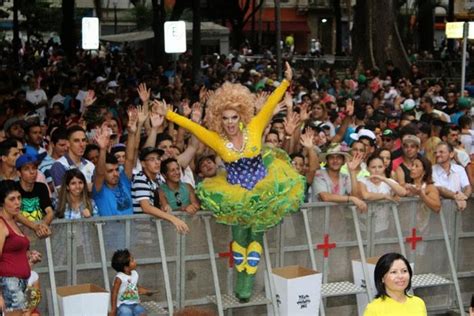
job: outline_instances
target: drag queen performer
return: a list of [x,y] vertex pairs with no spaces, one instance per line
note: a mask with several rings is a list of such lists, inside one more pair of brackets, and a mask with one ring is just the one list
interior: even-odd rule
[[224,162],[226,171],[219,174],[215,177],[205,179],[196,189],[203,209],[212,211],[218,222],[232,226],[232,249],[237,277],[235,291],[236,297],[244,303],[250,299],[257,267],[261,257],[263,232],[280,223],[287,213],[297,211],[304,196],[305,181],[292,166],[287,154],[281,150],[262,147],[262,134],[272,118],[273,111],[289,86],[292,76],[292,70],[286,62],[285,79],[271,95],[259,113],[254,116],[255,95],[242,85],[225,82],[207,102],[205,122],[208,129],[168,109],[165,118],[192,132],[197,138],[216,152]]

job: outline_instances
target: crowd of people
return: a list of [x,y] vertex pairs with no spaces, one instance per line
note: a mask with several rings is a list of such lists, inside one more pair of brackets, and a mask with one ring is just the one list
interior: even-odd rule
[[[261,179],[274,176],[266,155],[266,147],[289,155],[276,156],[272,162],[288,159],[306,185],[305,202],[353,203],[361,212],[367,211],[369,201],[396,201],[405,196],[418,196],[425,210],[439,212],[442,198],[453,200],[460,211],[466,209],[474,184],[474,136],[471,99],[467,91],[461,95],[459,87],[449,81],[426,79],[414,63],[405,75],[389,59],[382,69],[370,69],[359,64],[340,75],[330,69],[292,68],[292,76],[280,82],[275,61],[267,58],[249,59],[239,54],[206,56],[201,63],[201,76],[193,82],[189,54],[182,54],[177,62],[162,66],[154,66],[146,62],[142,51],[127,47],[115,51],[103,49],[96,53],[78,51],[73,62],[63,57],[60,46],[52,42],[45,45],[27,47],[22,51],[20,69],[7,66],[0,71],[0,178],[5,189],[0,195],[2,206],[0,228],[2,255],[0,259],[0,277],[27,278],[28,258],[19,223],[44,236],[50,233],[49,225],[57,218],[74,219],[103,216],[146,214],[168,221],[182,234],[193,228],[171,211],[181,211],[193,215],[202,208],[213,208],[220,221],[236,226],[236,217],[227,208],[217,205],[215,195],[201,193],[200,187],[225,185],[252,190]],[[22,244],[24,268],[12,272],[3,270],[11,243]],[[261,210],[264,220],[251,227],[258,233],[278,223],[287,210],[282,210],[275,218]],[[255,215],[240,205],[239,222]],[[17,305],[5,296],[6,285],[2,285],[7,311],[15,309]],[[216,112],[217,100],[227,100],[229,106]],[[244,164],[233,164],[237,157],[249,158]],[[250,126],[254,116],[262,120]],[[384,221],[375,230],[384,231]],[[230,205],[239,201],[223,199]],[[274,102],[275,106],[270,109],[266,104]]]

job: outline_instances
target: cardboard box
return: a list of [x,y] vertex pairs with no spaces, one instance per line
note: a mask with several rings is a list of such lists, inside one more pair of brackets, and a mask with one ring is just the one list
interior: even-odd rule
[[[358,315],[362,316],[369,301],[375,297],[376,291],[374,279],[374,273],[375,267],[379,257],[371,257],[367,259],[367,267],[370,278],[368,286],[370,286],[371,290],[372,296],[369,300],[366,293],[357,294],[356,297],[357,297]],[[363,271],[362,262],[359,260],[352,260],[352,267],[354,280],[354,284],[361,287],[365,289],[367,286]]]
[[[370,286],[372,296],[369,301],[367,294],[366,293],[356,294],[358,309],[358,315],[361,316],[364,314],[365,309],[369,302],[373,300],[377,292],[375,287],[374,274],[376,264],[380,257],[371,257],[367,259],[367,268],[370,279],[368,283],[366,282],[363,271],[362,264],[361,260],[352,260],[352,267],[354,280],[354,284],[359,286],[365,289],[367,285]],[[413,271],[414,267],[414,263],[409,264]]]
[[74,286],[58,287],[57,290],[57,295],[58,299],[60,316],[107,316],[108,311],[110,296],[109,292],[102,288],[93,284],[83,284]]
[[273,276],[276,292],[279,311],[281,316],[319,315],[319,309],[321,298],[322,273],[296,265],[273,269]]

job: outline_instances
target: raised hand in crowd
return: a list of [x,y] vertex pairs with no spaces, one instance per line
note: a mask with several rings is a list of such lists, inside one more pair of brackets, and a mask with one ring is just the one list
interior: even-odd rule
[[291,113],[291,114],[284,118],[283,124],[286,135],[291,136],[300,125],[300,118],[298,113],[294,112]]
[[184,116],[189,118],[192,112],[192,109],[190,105],[189,99],[183,99],[181,102],[182,109],[183,113],[183,117]]
[[300,111],[299,116],[300,114],[300,119],[302,122],[306,122],[310,117],[309,108],[309,104],[307,103],[302,103],[300,106]]
[[300,136],[300,144],[305,148],[309,149],[313,149],[314,147],[313,139],[314,135],[314,131],[310,128],[306,127],[304,132],[305,133]]
[[150,100],[151,90],[152,89],[147,89],[147,87],[145,83],[140,83],[137,89],[138,94],[143,105],[147,105],[148,101]]
[[149,116],[149,111],[148,109],[149,107],[145,105],[141,106],[137,106],[137,112],[138,124],[139,126],[143,126],[143,125],[148,118]]
[[110,128],[104,125],[99,129],[97,129],[94,140],[96,142],[100,149],[108,149],[110,142],[111,131]]
[[200,124],[202,120],[202,117],[203,111],[201,103],[197,102],[196,102],[192,105],[191,112],[191,117],[190,117],[193,122]]
[[257,112],[261,110],[261,109],[267,100],[270,94],[270,92],[266,91],[260,91],[256,96],[255,104],[255,108]]
[[150,120],[151,125],[152,129],[156,129],[160,128],[163,124],[164,120],[164,116],[157,113],[153,113],[153,112],[149,114]]
[[97,99],[95,95],[95,91],[93,90],[88,90],[87,94],[84,99],[83,102],[83,103],[86,108],[92,105]]
[[135,133],[137,129],[138,117],[138,110],[135,108],[130,108],[127,113],[128,115],[128,123],[127,127],[129,132],[134,133]]

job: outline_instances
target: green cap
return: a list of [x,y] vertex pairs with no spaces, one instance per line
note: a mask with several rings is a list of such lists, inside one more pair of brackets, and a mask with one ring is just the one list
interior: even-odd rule
[[470,99],[465,97],[462,97],[458,99],[458,106],[463,109],[470,109],[471,107],[471,101]]
[[367,79],[365,75],[361,74],[358,76],[358,83],[366,83]]

